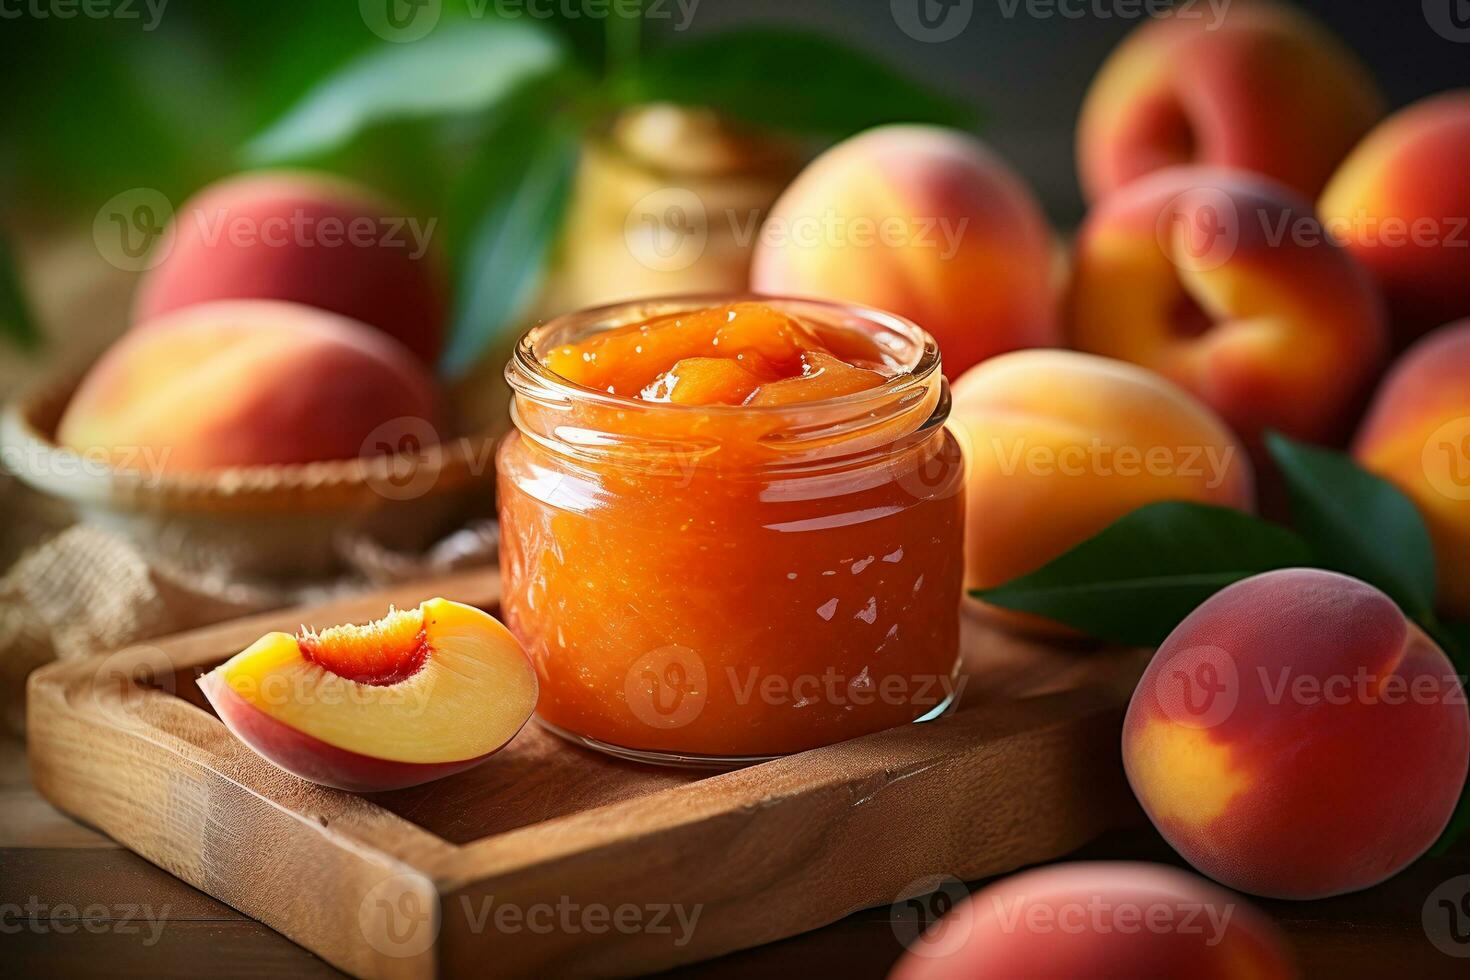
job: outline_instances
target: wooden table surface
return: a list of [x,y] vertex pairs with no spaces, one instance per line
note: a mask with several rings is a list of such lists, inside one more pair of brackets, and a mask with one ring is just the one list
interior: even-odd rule
[[[5,737],[0,740],[0,949],[14,976],[148,978],[196,975],[205,967],[212,977],[340,977],[339,971],[278,934],[186,884],[55,810],[31,789],[22,743]],[[1443,883],[1464,875],[1465,908],[1470,911],[1470,849],[1459,848],[1453,856],[1425,859],[1388,883],[1363,893],[1313,903],[1259,902],[1288,931],[1307,977],[1364,978],[1398,975],[1418,978],[1470,976],[1470,958],[1451,958],[1427,938],[1423,917],[1430,894]],[[757,973],[882,978],[902,952],[891,908],[863,911],[817,931],[682,969],[676,975],[724,978]],[[1076,857],[1180,862],[1151,830],[1141,828],[1108,835],[1079,852]],[[1441,911],[1441,941],[1455,926],[1464,938],[1457,951],[1470,957],[1470,917],[1450,923]]]

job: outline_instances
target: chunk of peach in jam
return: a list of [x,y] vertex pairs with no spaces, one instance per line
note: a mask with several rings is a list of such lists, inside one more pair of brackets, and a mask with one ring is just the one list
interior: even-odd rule
[[895,373],[875,341],[861,333],[828,324],[811,324],[756,302],[741,302],[656,318],[605,332],[580,343],[560,346],[545,356],[545,366],[569,381],[616,395],[684,405],[776,405],[825,399],[878,387]]

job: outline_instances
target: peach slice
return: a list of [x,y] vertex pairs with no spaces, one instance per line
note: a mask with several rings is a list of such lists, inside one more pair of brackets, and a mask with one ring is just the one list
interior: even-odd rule
[[484,611],[436,597],[411,610],[393,610],[373,624],[335,626],[320,632],[270,633],[200,679],[199,686],[227,727],[249,747],[278,767],[315,783],[358,792],[375,792],[414,786],[476,766],[508,743],[519,732],[536,707],[538,684],[532,663],[509,630]]
[[761,385],[764,379],[748,370],[734,360],[722,358],[693,357],[681,359],[643,390],[639,397],[643,400],[687,405],[740,404]]
[[776,405],[834,398],[876,388],[888,380],[880,373],[851,365],[831,355],[818,351],[806,351],[801,356],[803,371],[801,375],[770,382],[755,390],[745,403],[754,406]]

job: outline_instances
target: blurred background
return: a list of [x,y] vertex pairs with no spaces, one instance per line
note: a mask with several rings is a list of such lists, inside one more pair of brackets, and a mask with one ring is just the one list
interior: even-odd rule
[[[640,59],[744,26],[789,27],[817,33],[891,68],[976,112],[968,122],[1031,183],[1058,228],[1073,227],[1083,213],[1073,159],[1074,124],[1088,83],[1107,54],[1152,5],[1126,2],[991,0],[922,1],[935,28],[914,19],[915,0],[650,0],[642,18],[625,30],[616,23],[631,3],[591,0],[368,0],[305,4],[286,0],[228,3],[175,0],[7,0],[0,7],[0,61],[11,93],[0,133],[0,224],[31,303],[33,330],[52,339],[26,357],[17,343],[0,345],[0,383],[13,386],[40,362],[88,358],[126,325],[126,302],[133,274],[100,256],[88,236],[100,209],[117,195],[146,188],[175,206],[209,182],[254,164],[290,163],[347,173],[399,198],[413,212],[445,218],[440,228],[451,253],[474,233],[478,217],[497,192],[494,159],[508,136],[494,130],[489,102],[454,104],[444,91],[412,90],[413,65],[389,83],[401,105],[324,147],[251,144],[327,80],[376,53],[400,57],[418,45],[403,41],[503,19],[555,37],[570,67],[542,86],[564,113],[533,110],[534,125],[570,117],[591,133],[623,105],[636,101]],[[1306,0],[1300,3],[1332,28],[1365,62],[1394,107],[1463,82],[1469,49],[1396,4],[1348,4]],[[831,126],[809,127],[809,119],[781,120],[798,158],[892,112],[876,105],[870,114],[818,112]],[[881,92],[845,90],[849,104],[882,99]],[[340,123],[362,107],[340,102],[335,116]],[[462,311],[487,319],[508,319],[508,311]],[[466,275],[464,256],[451,255],[460,283]]]

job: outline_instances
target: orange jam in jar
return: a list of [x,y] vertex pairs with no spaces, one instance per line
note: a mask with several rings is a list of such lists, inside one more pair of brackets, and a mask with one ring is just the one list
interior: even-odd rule
[[957,671],[963,535],[962,458],[945,426],[949,399],[934,340],[912,323],[888,314],[810,300],[658,299],[589,311],[550,322],[523,338],[508,369],[515,427],[498,454],[503,613],[538,665],[541,722],[577,741],[630,758],[673,763],[735,763],[798,751],[937,715],[953,701]]

